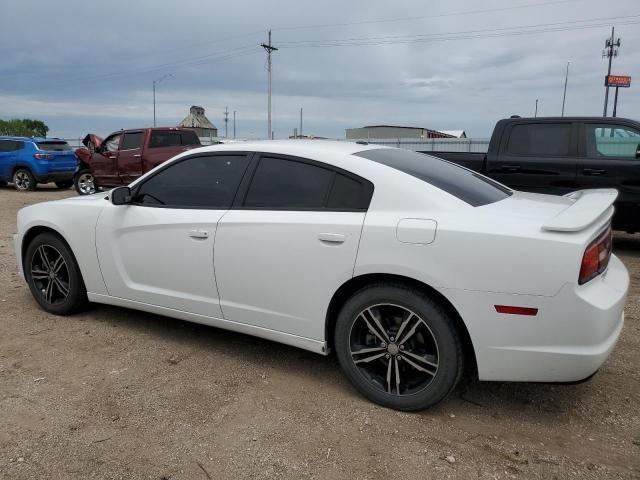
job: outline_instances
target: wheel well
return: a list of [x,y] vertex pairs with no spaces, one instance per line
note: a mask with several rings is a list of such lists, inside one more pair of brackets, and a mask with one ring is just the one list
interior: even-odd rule
[[21,250],[21,261],[24,266],[24,257],[26,253],[28,246],[34,238],[38,235],[42,233],[50,233],[54,235],[60,239],[68,247],[71,252],[73,252],[69,244],[60,233],[53,229],[49,227],[43,226],[34,226],[27,231],[23,237],[22,241]]
[[367,274],[350,279],[337,290],[331,300],[327,311],[325,333],[329,349],[333,348],[335,324],[339,313],[345,303],[354,293],[368,285],[379,283],[400,283],[422,291],[426,293],[443,307],[454,321],[463,344],[463,350],[465,361],[465,373],[477,377],[477,368],[475,351],[467,327],[458,312],[448,299],[432,287],[417,280],[399,275],[389,274]]
[[22,165],[18,165],[14,167],[12,171],[11,176],[13,179],[13,176],[17,170],[23,169],[29,171],[33,176],[33,171],[27,166]]

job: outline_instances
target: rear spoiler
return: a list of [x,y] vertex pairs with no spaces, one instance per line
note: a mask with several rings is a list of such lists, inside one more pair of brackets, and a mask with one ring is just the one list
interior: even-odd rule
[[589,190],[581,190],[567,194],[565,197],[574,200],[574,203],[561,212],[544,223],[542,227],[543,231],[575,232],[583,230],[596,222],[605,219],[610,219],[613,214],[614,209],[613,204],[618,195],[618,191],[614,189],[591,189]]

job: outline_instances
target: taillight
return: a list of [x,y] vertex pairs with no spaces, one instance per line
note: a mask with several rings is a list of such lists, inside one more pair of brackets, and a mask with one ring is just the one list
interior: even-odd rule
[[612,251],[612,233],[609,226],[605,231],[589,244],[584,253],[580,270],[579,279],[579,284],[582,285],[595,277],[604,271],[607,267]]
[[34,154],[34,158],[38,159],[39,160],[52,159],[56,157],[52,154]]

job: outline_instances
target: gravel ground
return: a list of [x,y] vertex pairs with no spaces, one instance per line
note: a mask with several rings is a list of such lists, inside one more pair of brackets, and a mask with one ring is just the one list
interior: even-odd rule
[[96,306],[84,314],[62,318],[41,312],[16,272],[12,241],[17,211],[22,205],[74,195],[70,192],[44,188],[23,194],[0,186],[0,478],[23,479],[115,478],[138,479],[304,478],[332,479],[437,478],[508,478],[640,478],[640,310],[640,236],[616,235],[614,247],[631,272],[632,284],[627,306],[627,321],[620,340],[610,359],[590,382],[577,385],[468,383],[436,408],[415,415],[379,408],[360,397],[340,373],[336,359],[233,333],[158,316],[106,306]]

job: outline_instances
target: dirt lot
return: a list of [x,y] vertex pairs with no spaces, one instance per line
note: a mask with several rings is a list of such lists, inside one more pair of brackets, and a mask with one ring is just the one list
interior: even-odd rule
[[0,477],[15,479],[119,478],[182,479],[261,478],[375,479],[396,478],[640,478],[640,246],[640,236],[617,235],[614,248],[632,273],[632,286],[627,306],[627,322],[614,354],[591,382],[574,386],[529,384],[476,383],[463,387],[437,408],[417,414],[400,413],[375,406],[359,396],[340,373],[336,360],[266,341],[154,315],[99,305],[84,314],[66,318],[51,316],[38,309],[25,284],[16,275],[12,238],[18,209],[26,204],[73,195],[50,188],[22,194],[5,187],[0,188]]

